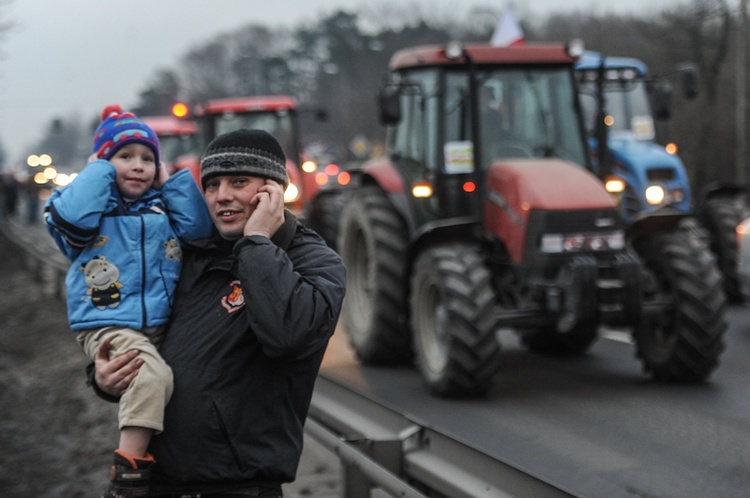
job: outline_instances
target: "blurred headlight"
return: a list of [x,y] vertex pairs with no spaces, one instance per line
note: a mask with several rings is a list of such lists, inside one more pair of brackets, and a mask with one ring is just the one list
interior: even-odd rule
[[645,196],[648,203],[653,205],[657,205],[663,203],[666,198],[666,194],[664,189],[660,186],[656,185],[653,185],[646,188],[645,192]]
[[551,254],[581,252],[594,252],[616,250],[620,250],[624,248],[625,244],[624,232],[620,230],[612,232],[587,234],[545,234],[541,236],[540,249],[543,253]]
[[620,193],[625,190],[626,184],[624,180],[618,177],[612,176],[606,178],[605,183],[605,187],[608,192],[613,193]]
[[284,202],[289,203],[293,202],[299,199],[300,195],[299,189],[294,183],[290,183],[287,187],[284,193]]

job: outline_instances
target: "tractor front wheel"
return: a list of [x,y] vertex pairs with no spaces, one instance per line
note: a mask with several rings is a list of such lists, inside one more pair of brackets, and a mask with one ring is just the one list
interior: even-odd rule
[[644,302],[646,307],[662,311],[646,313],[634,331],[637,355],[641,358],[645,370],[658,380],[695,382],[705,380],[718,365],[720,355],[724,349],[723,336],[726,328],[725,311],[726,299],[722,290],[722,279],[714,258],[705,240],[704,230],[694,219],[686,218],[673,231],[662,231],[634,241],[633,245],[644,263]]
[[337,247],[347,268],[347,291],[341,316],[352,346],[360,360],[365,363],[402,363],[412,358],[406,311],[406,260],[407,234],[405,222],[395,211],[384,193],[378,187],[366,187],[349,196],[346,206],[343,210]]
[[497,336],[497,309],[491,274],[477,248],[466,244],[444,244],[424,251],[417,259],[412,279],[410,303],[413,346],[418,367],[425,385],[431,393],[441,396],[477,396],[485,394],[493,385],[493,379],[498,369],[500,346]]

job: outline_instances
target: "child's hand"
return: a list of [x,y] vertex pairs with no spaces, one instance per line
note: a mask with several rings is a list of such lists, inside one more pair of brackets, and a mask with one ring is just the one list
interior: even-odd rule
[[156,177],[154,183],[154,187],[159,187],[165,183],[170,176],[167,170],[166,165],[164,161],[160,161],[160,162],[157,168]]

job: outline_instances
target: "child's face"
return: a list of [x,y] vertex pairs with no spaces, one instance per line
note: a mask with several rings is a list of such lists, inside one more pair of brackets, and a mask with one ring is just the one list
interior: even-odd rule
[[116,169],[116,183],[122,196],[129,199],[139,198],[152,186],[156,173],[155,155],[151,148],[139,143],[131,143],[123,146],[109,159]]

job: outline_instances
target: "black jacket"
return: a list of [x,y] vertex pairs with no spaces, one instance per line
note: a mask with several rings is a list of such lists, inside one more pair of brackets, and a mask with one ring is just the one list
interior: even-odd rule
[[329,339],[335,328],[345,291],[345,269],[339,256],[325,245],[321,237],[305,228],[288,212],[286,223],[271,240],[256,236],[246,237],[232,244],[220,239],[207,240],[187,246],[171,321],[161,351],[174,373],[174,393],[166,409],[164,432],[152,439],[150,450],[157,462],[152,481],[152,494],[183,491],[201,492],[252,486],[267,483],[274,487],[294,479],[302,449],[303,429],[316,377]]

